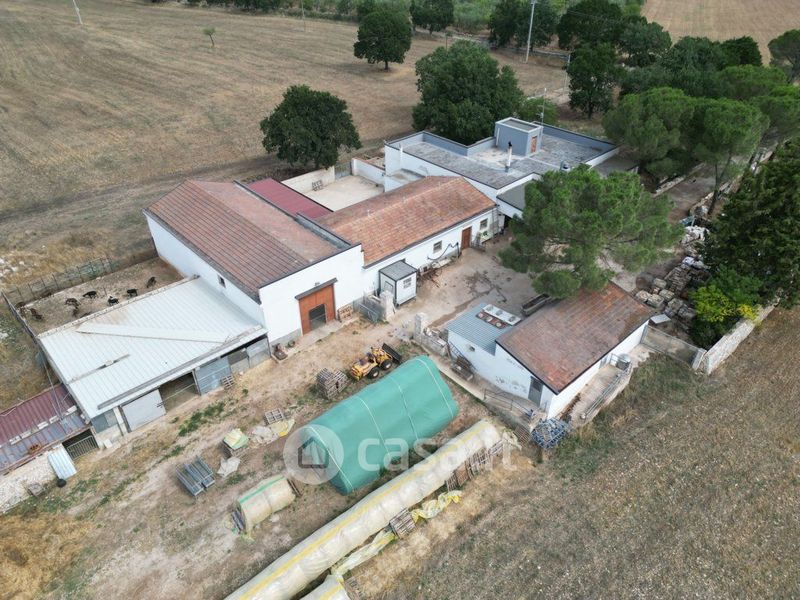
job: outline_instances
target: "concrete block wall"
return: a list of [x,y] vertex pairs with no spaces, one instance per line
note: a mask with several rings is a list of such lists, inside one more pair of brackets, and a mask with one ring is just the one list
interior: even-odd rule
[[767,316],[772,312],[775,306],[768,306],[760,311],[755,321],[743,319],[727,334],[720,339],[714,346],[708,350],[700,363],[700,369],[707,374],[711,373],[723,363]]

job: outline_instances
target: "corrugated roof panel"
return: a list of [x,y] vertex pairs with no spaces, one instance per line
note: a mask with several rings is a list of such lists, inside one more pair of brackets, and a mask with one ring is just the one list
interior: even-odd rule
[[75,475],[77,471],[71,458],[63,446],[62,444],[49,451],[47,455],[48,461],[53,469],[57,477],[65,480]]
[[264,198],[274,205],[293,215],[299,214],[310,218],[314,218],[329,214],[330,210],[310,198],[274,179],[268,178],[246,184],[246,187]]
[[63,385],[57,385],[0,413],[0,474],[31,459],[53,445],[71,437],[88,428],[73,399]]
[[484,303],[479,305],[474,306],[446,325],[447,330],[455,333],[475,345],[494,355],[495,347],[495,341],[503,334],[509,331],[512,326],[508,325],[501,327],[491,324],[480,318],[478,316],[488,304]]
[[[39,336],[39,340],[53,366],[87,416],[93,418],[128,399],[142,394],[165,377],[177,377],[213,356],[225,352],[267,333],[261,325],[242,312],[221,294],[199,279],[182,281],[134,298]],[[187,336],[186,331],[204,331],[206,336]]]

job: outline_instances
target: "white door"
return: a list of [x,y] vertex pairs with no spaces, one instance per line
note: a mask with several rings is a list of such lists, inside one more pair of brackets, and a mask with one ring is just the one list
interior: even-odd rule
[[159,391],[155,390],[121,407],[130,429],[132,431],[162,416],[166,413]]

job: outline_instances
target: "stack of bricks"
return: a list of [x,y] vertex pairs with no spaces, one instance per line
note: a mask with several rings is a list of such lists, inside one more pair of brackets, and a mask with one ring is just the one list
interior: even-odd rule
[[345,374],[339,370],[330,370],[324,367],[317,375],[317,385],[320,391],[325,398],[330,400],[336,398],[349,385],[350,381]]

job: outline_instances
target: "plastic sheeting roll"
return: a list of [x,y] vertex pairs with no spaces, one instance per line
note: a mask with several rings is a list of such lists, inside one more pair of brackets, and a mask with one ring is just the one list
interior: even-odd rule
[[250,533],[254,527],[274,513],[286,507],[294,501],[295,495],[288,481],[284,475],[276,475],[261,482],[243,494],[237,501],[237,506],[242,516],[245,526],[245,532]]
[[448,442],[432,455],[370,494],[344,513],[301,542],[229,596],[226,600],[289,600],[300,592],[343,557],[354,550],[387,525],[389,521],[401,511],[417,504],[444,485],[448,477],[471,456],[482,449],[488,450],[502,439],[495,426],[486,421],[479,421],[474,426]]

